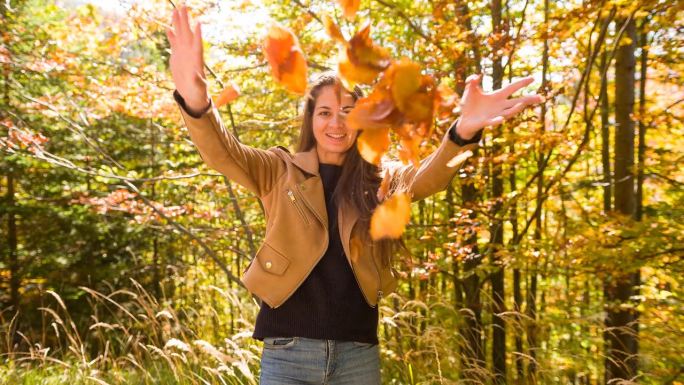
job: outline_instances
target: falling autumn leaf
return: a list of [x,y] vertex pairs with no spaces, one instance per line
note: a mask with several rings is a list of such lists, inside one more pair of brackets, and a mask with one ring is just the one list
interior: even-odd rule
[[394,195],[377,207],[373,213],[371,218],[370,229],[371,238],[374,240],[385,238],[397,239],[402,235],[410,219],[410,198],[408,194],[404,193],[399,193]]
[[[400,139],[399,157],[405,165],[411,162],[415,167],[419,166],[419,147],[423,140],[428,138],[432,131],[434,115],[434,111],[441,101],[441,97],[436,88],[432,77],[421,74],[420,65],[405,58],[392,64],[383,74],[370,95],[359,100],[347,117],[346,124],[351,129],[368,131],[392,129]],[[364,139],[364,147],[359,146],[368,151],[363,159],[380,159],[383,154],[378,152],[389,147],[385,144],[372,144],[370,135]]]
[[273,24],[270,28],[263,44],[263,49],[273,75],[275,79],[287,89],[292,92],[301,95],[305,93],[307,85],[307,64],[303,54],[299,46],[297,39],[291,31],[277,24]]
[[415,135],[411,137],[400,137],[399,157],[401,161],[405,164],[411,162],[416,169],[420,166],[419,161],[419,146],[422,141],[422,137],[418,135]]
[[227,87],[225,87],[221,93],[214,99],[214,103],[217,108],[219,108],[231,102],[239,97],[240,93],[238,87],[234,83],[230,82]]
[[337,0],[337,3],[343,8],[344,15],[347,20],[352,21],[360,6],[360,0]]
[[346,45],[346,40],[343,35],[340,29],[326,13],[322,18],[324,26],[325,26],[326,32],[330,38],[334,40],[335,42],[340,43]]
[[385,129],[390,128],[397,123],[398,114],[395,113],[395,107],[393,102],[387,93],[381,88],[377,88],[367,97],[361,98],[347,116],[346,120],[346,124],[350,129],[359,130]]
[[[438,95],[435,90],[433,77],[420,74],[420,66],[416,63],[406,58],[404,58],[399,61],[395,62],[387,71],[385,75],[388,84],[391,90],[393,100],[399,111],[404,114],[405,119],[415,124],[422,125],[427,128],[431,127],[432,123],[435,100]],[[422,136],[428,133],[421,133]]]
[[[338,62],[338,71],[346,88],[351,89],[358,84],[371,84],[381,72],[385,70],[391,63],[389,52],[382,47],[373,44],[370,34],[370,24],[368,24],[360,30],[347,42],[340,42],[340,50]],[[330,34],[336,35],[335,31],[330,31],[331,27],[326,27]]]
[[378,129],[376,130],[368,130],[362,131],[358,137],[357,142],[358,150],[363,159],[372,164],[379,165],[382,157],[388,149],[390,144],[389,129]]
[[453,90],[445,83],[441,82],[437,88],[438,101],[437,99],[437,107],[440,118],[446,118],[452,115],[457,112],[460,100],[458,94]]
[[388,77],[392,77],[391,82],[391,93],[396,106],[404,113],[412,102],[410,99],[419,89],[421,85],[421,69],[419,64],[411,61],[408,59],[405,58],[393,64],[388,71]]

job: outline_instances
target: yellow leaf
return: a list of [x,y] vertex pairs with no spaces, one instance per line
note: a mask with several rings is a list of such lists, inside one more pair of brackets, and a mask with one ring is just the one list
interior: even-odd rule
[[376,208],[371,217],[370,230],[372,240],[377,240],[385,238],[397,239],[402,235],[410,219],[410,197],[405,193],[400,193],[394,195]]
[[388,149],[390,144],[389,129],[363,130],[357,138],[357,147],[360,154],[367,162],[379,165],[382,157]]

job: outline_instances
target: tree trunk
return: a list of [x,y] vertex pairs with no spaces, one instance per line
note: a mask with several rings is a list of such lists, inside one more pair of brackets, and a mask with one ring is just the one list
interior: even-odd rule
[[607,88],[608,78],[606,68],[607,64],[607,48],[603,48],[601,55],[600,69],[601,73],[600,97],[601,136],[602,142],[601,157],[601,161],[603,173],[603,209],[607,214],[611,209],[612,183],[610,157],[609,104]]
[[[616,122],[614,168],[614,203],[616,211],[620,214],[634,218],[636,200],[634,170],[634,154],[635,126],[631,116],[634,111],[635,66],[636,66],[635,52],[636,30],[634,20],[618,20],[618,26],[626,24],[625,35],[632,41],[620,43],[617,49],[615,68],[615,118]],[[635,294],[634,285],[638,280],[638,274],[630,270],[630,263],[622,261],[620,265],[616,265],[612,275],[605,282],[606,330],[606,384],[613,383],[623,380],[632,380],[636,374],[637,360],[637,343],[635,323],[639,320],[630,306],[630,298]]]
[[[463,301],[464,305],[460,313],[464,319],[460,333],[464,341],[460,355],[463,369],[461,374],[463,378],[476,383],[486,383],[486,364],[482,339],[481,310],[482,306],[480,294],[481,282],[475,271],[482,261],[477,244],[477,233],[473,232],[464,243],[472,246],[471,253],[463,264],[462,269],[464,278],[462,284]],[[454,69],[470,69],[474,67],[476,74],[481,72],[479,41],[476,37],[471,22],[471,17],[468,4],[464,2],[455,8],[456,17],[463,22],[463,30],[472,32],[468,35],[473,55],[472,61],[468,62],[468,58],[454,64]],[[464,207],[476,204],[479,194],[471,178],[475,174],[471,169],[475,167],[472,161],[468,160],[463,167],[470,176],[461,183],[461,191]],[[456,79],[457,92],[462,95],[464,90],[464,84],[465,76]],[[474,211],[470,215],[471,220],[475,221],[476,215]]]
[[[537,384],[537,374],[536,351],[538,347],[537,330],[537,278],[538,262],[536,258],[530,262],[529,277],[529,283],[527,287],[526,312],[530,323],[527,331],[528,353],[530,360],[528,367],[528,379],[530,384]],[[544,186],[544,170],[545,166],[543,161],[544,155],[542,146],[538,153],[537,168],[540,176],[537,178],[536,211],[534,236],[536,250],[540,247],[542,235],[542,221]],[[543,45],[542,62],[542,92],[545,92],[547,88],[547,79],[549,58],[548,33],[545,33]],[[547,108],[545,102],[541,106],[539,135],[541,139],[545,132],[545,128]],[[544,0],[544,24],[548,26],[549,10],[549,0]]]
[[[506,331],[504,319],[499,315],[505,312],[504,269],[498,254],[503,245],[503,220],[498,216],[501,209],[501,199],[503,195],[503,187],[502,166],[500,162],[492,164],[491,178],[492,184],[492,199],[497,202],[492,206],[491,215],[492,221],[490,229],[491,239],[490,261],[495,269],[491,276],[492,310],[492,360],[495,384],[504,384],[506,380]],[[495,36],[499,36],[493,46],[493,89],[499,89],[502,85],[503,76],[502,61],[500,51],[503,47],[504,38],[501,36],[502,32],[501,20],[502,14],[501,0],[492,0],[491,4],[492,24],[492,29]],[[497,157],[504,151],[503,146],[497,141],[493,141],[491,158]],[[502,136],[502,129],[500,125],[493,129],[493,137],[498,138]]]

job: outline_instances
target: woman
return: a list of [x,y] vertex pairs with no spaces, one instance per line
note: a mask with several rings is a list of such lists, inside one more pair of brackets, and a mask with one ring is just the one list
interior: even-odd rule
[[[170,65],[176,88],[174,95],[193,142],[208,165],[256,194],[263,201],[267,222],[264,242],[241,279],[247,289],[262,300],[253,337],[265,341],[261,362],[261,384],[380,384],[380,370],[377,331],[377,302],[397,286],[390,264],[390,257],[397,244],[390,241],[372,242],[368,235],[370,217],[379,200],[376,194],[384,171],[361,158],[355,145],[357,131],[346,128],[343,118],[361,96],[358,90],[344,90],[335,74],[323,74],[314,81],[307,95],[298,151],[292,154],[282,147],[260,150],[241,144],[224,126],[208,94],[204,75],[201,30],[200,24],[191,30],[186,7],[173,11],[173,29],[166,30],[171,47]],[[483,127],[500,123],[530,105],[542,101],[538,95],[507,99],[511,94],[531,82],[531,78],[524,79],[491,94],[484,94],[479,86],[480,77],[470,77],[462,105],[462,116],[448,131],[437,150],[421,162],[418,168],[412,166],[388,167],[391,173],[391,186],[407,191],[416,201],[445,189],[456,170],[445,166],[448,161],[465,149],[476,146]]]

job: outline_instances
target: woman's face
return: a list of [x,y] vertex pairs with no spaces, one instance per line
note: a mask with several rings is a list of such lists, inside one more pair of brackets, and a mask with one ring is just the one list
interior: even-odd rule
[[344,91],[340,94],[337,87],[333,86],[325,86],[320,92],[315,104],[312,120],[314,137],[316,141],[316,149],[318,154],[319,162],[324,163],[342,165],[346,153],[354,143],[358,131],[348,129],[345,124],[343,116],[350,112],[354,105],[354,99],[348,92]]

